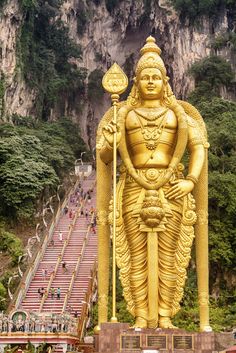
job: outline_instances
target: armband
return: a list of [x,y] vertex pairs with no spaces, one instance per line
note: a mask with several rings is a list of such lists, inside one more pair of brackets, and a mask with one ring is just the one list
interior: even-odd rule
[[194,175],[191,174],[188,174],[186,177],[186,180],[191,180],[195,185],[198,181],[198,177],[197,179]]

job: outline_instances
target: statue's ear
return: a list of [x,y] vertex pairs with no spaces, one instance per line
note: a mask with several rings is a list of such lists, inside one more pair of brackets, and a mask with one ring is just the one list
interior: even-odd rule
[[137,85],[137,80],[136,75],[133,79],[134,84]]

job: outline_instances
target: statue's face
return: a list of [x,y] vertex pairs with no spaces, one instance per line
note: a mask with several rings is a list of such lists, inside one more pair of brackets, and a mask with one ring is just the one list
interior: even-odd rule
[[159,99],[162,97],[163,91],[163,80],[162,75],[160,70],[156,68],[144,68],[140,73],[137,81],[139,90],[142,98],[145,99]]

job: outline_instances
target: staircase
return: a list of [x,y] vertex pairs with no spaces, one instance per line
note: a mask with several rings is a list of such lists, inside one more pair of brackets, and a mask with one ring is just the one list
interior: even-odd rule
[[[21,309],[33,312],[52,313],[59,314],[68,311],[72,314],[76,311],[80,315],[85,295],[88,290],[90,275],[97,257],[97,235],[90,231],[91,214],[86,220],[85,214],[80,216],[80,214],[73,200],[68,202],[69,211],[66,215],[63,211],[53,234],[53,245],[50,241],[34,276],[31,282],[27,292],[20,306]],[[95,207],[95,188],[91,195],[91,201],[86,200],[83,209],[85,213],[85,209],[89,211],[92,206]],[[94,184],[94,176],[83,181],[82,187],[85,192],[91,189]],[[38,292],[39,287],[49,292],[42,299]],[[55,288],[54,298],[51,297],[50,288]],[[72,220],[69,216],[71,210],[76,220]],[[57,298],[57,288],[60,288],[60,298]],[[61,241],[59,235],[61,231],[63,235],[63,240]],[[62,266],[62,262],[66,262],[66,270]],[[43,272],[46,268],[47,272],[45,276]]]
[[78,276],[75,280],[71,295],[68,301],[68,308],[71,306],[75,310],[77,310],[79,315],[81,314],[82,306],[84,303],[85,292],[86,292],[85,288],[88,288],[91,271],[96,260],[97,256],[97,235],[90,232],[87,245],[86,247],[84,256],[81,263]]

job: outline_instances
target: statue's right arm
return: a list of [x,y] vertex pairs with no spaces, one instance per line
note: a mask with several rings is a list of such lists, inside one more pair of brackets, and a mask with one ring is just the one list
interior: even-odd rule
[[117,122],[116,124],[112,119],[107,125],[103,126],[102,132],[104,140],[103,146],[102,147],[100,151],[100,157],[102,161],[106,164],[109,164],[113,159],[113,151],[114,135],[116,132],[116,147],[118,147],[121,140],[121,130],[119,122],[120,119],[123,114],[123,108],[121,108],[118,113]]
[[106,164],[110,164],[108,163],[112,162],[113,158],[113,147],[108,144],[106,140],[105,143],[101,149],[100,152],[100,156],[101,160]]

